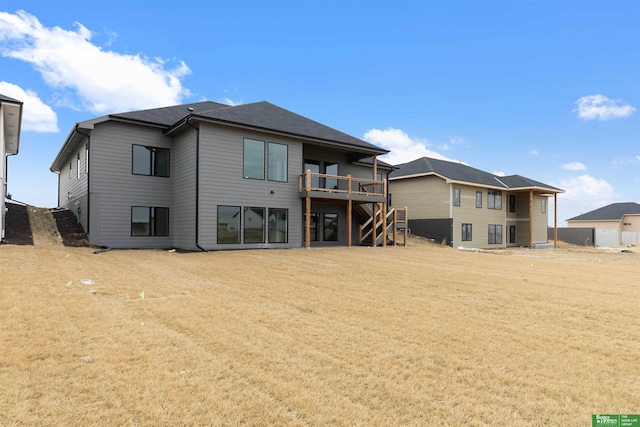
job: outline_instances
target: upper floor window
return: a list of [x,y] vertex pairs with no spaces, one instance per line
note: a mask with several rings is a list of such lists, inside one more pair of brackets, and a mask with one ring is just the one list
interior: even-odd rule
[[288,169],[287,165],[288,151],[288,146],[283,144],[274,143],[268,142],[268,180],[275,181],[286,182]]
[[453,205],[456,206],[460,206],[460,188],[453,188]]
[[244,178],[251,179],[258,179],[263,180],[265,176],[264,166],[265,164],[265,156],[264,141],[249,139],[244,139]]
[[516,212],[516,203],[517,199],[515,194],[510,194],[509,197],[509,212]]
[[165,177],[169,177],[169,149],[145,146],[141,145],[132,145],[132,156],[133,160],[132,165],[132,173],[136,175],[141,175]]
[[488,191],[488,209],[502,210],[502,191],[495,190],[491,191],[492,190]]
[[267,149],[265,154],[265,142],[263,141],[245,138],[244,141],[243,167],[244,169],[243,178],[265,180],[265,168],[267,172],[267,180],[274,181],[287,182],[288,167],[287,163],[288,155],[288,145],[268,142],[266,145]]
[[76,158],[76,170],[77,178],[79,181],[81,174],[81,165],[80,154],[78,151]]
[[476,208],[482,208],[482,191],[476,191]]

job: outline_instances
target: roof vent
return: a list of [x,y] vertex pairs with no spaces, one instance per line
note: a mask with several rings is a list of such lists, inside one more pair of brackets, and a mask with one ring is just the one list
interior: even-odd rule
[[193,112],[194,110],[194,108],[192,107],[188,107],[188,111]]

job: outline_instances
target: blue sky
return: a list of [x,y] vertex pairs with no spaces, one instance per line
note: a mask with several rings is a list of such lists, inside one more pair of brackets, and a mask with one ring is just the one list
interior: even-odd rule
[[9,158],[9,191],[16,200],[50,208],[57,205],[57,176],[48,170],[58,150],[75,123],[104,114],[204,100],[238,104],[265,100],[390,150],[386,161],[396,164],[424,156],[453,160],[496,174],[519,174],[566,190],[558,198],[559,226],[572,217],[613,202],[640,202],[640,48],[640,2],[635,0],[443,1],[311,1],[59,1],[3,0],[0,6],[0,92],[25,102],[20,154]]

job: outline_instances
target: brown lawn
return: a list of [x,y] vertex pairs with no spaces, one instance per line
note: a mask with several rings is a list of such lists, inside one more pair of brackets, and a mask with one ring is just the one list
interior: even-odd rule
[[59,236],[34,236],[35,246],[0,245],[0,425],[164,426],[197,425],[502,425],[507,426],[590,425],[592,413],[640,413],[640,254],[566,247],[556,250],[469,252],[412,241],[409,247],[274,250],[195,253],[116,250],[95,254],[92,248],[62,247]]

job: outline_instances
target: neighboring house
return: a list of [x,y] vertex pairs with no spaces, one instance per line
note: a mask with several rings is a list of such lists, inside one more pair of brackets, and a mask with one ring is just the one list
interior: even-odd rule
[[640,245],[640,204],[633,202],[626,202],[624,203],[614,203],[572,218],[567,220],[568,228],[595,228],[595,245],[603,247],[614,247],[622,245]]
[[116,248],[179,248],[189,250],[213,250],[255,248],[286,248],[306,246],[347,245],[364,241],[359,235],[359,228],[375,208],[386,211],[387,191],[385,176],[392,166],[377,161],[376,156],[386,154],[386,150],[266,102],[232,106],[207,101],[196,103],[109,115],[77,123],[68,136],[51,166],[51,170],[59,175],[58,205],[75,213],[93,245]]
[[22,117],[22,102],[12,98],[0,94],[0,190],[2,194],[0,205],[0,240],[4,238],[5,234],[5,220],[6,212],[5,199],[8,195],[7,188],[7,180],[8,156],[17,154],[19,150],[20,137]]
[[[395,205],[408,207],[408,225],[412,234],[418,235],[445,242],[450,245],[477,248],[501,248],[513,246],[529,246],[547,244],[548,197],[552,195],[557,204],[556,195],[564,190],[517,175],[499,176],[458,163],[424,157],[398,166],[389,175],[389,191]],[[554,227],[557,227],[557,219],[554,214]]]

